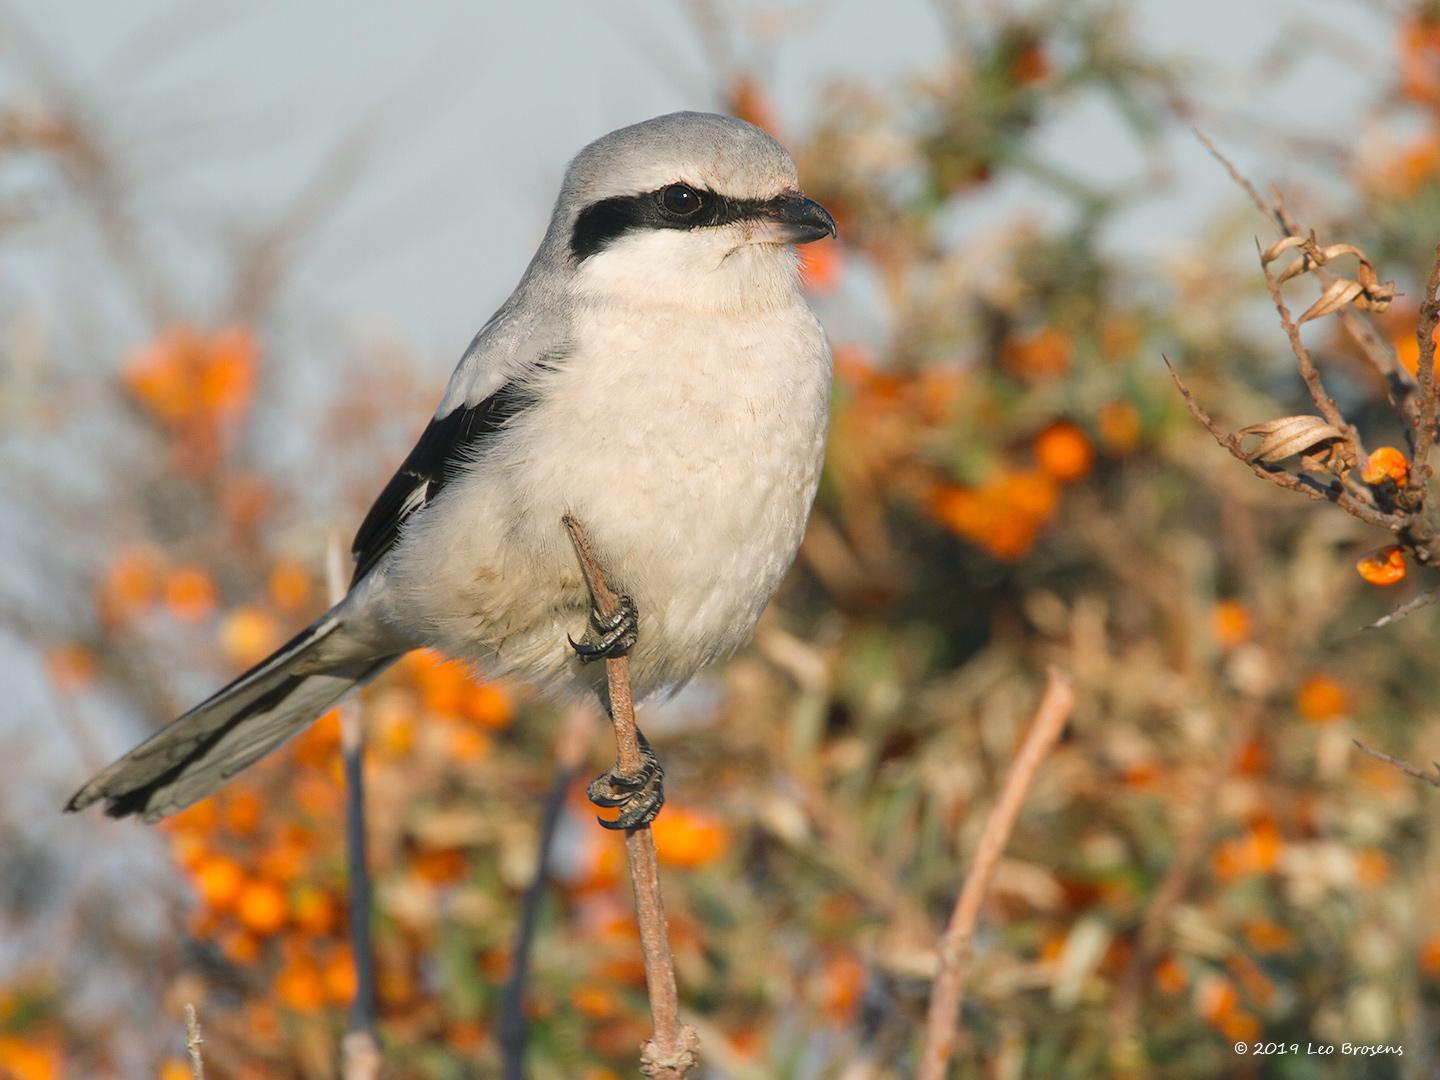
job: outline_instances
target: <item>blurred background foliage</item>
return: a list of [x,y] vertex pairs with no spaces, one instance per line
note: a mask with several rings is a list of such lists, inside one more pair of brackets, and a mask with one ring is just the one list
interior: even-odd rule
[[[1193,118],[1186,62],[1137,50],[1123,5],[1052,3],[954,17],[946,62],[881,87],[850,79],[828,88],[804,128],[786,122],[759,71],[732,70],[715,104],[770,128],[797,153],[805,188],[836,214],[841,241],[805,249],[806,285],[835,336],[836,386],[828,471],[799,562],[746,654],[641,719],[668,767],[671,801],[655,826],[683,996],[714,1077],[884,1078],[910,1075],[940,925],[1049,663],[1075,675],[1079,704],[1063,742],[1042,768],[986,909],[964,1021],[964,1076],[1429,1076],[1440,1070],[1440,859],[1431,789],[1355,749],[1353,738],[1422,765],[1440,753],[1440,673],[1430,612],[1374,632],[1360,628],[1432,583],[1365,584],[1353,565],[1386,538],[1329,507],[1272,490],[1226,457],[1186,411],[1160,359],[1166,354],[1226,427],[1311,409],[1262,289],[1251,238],[1276,236],[1237,192],[1232,211],[1190,223],[1184,249],[1117,251],[1105,229],[1148,191],[1099,188],[1047,165],[1032,143],[1036,125],[1084,93],[1123,120],[1142,153]],[[0,244],[19,243],[39,216],[81,214],[95,223],[96,257],[140,315],[110,326],[91,307],[63,349],[17,303],[0,299],[6,543],[23,565],[2,596],[8,650],[47,671],[51,699],[0,730],[0,1076],[185,1078],[182,1004],[199,1006],[209,1076],[331,1078],[354,978],[345,932],[337,725],[332,716],[213,798],[159,827],[55,816],[64,795],[115,751],[265,653],[323,607],[325,552],[410,444],[442,383],[393,340],[306,341],[283,273],[321,194],[245,245],[205,306],[181,299],[180,270],[145,248],[125,190],[124,150],[105,139],[103,102],[78,103],[12,39],[1,59],[18,90],[0,108]],[[380,1000],[389,1075],[442,1078],[497,1072],[497,1008],[556,761],[588,738],[582,777],[609,761],[606,736],[516,686],[489,684],[435,655],[413,654],[365,693]],[[1266,144],[1293,213],[1327,242],[1356,242],[1413,299],[1440,238],[1440,11],[1400,2],[1348,15],[1387,23],[1365,130],[1300,135],[1216,122],[1222,145]],[[595,827],[578,782],[567,793],[527,991],[531,1072],[538,1080],[627,1076],[648,1023],[620,839]],[[1403,443],[1381,384],[1330,319],[1305,329],[1320,366],[1371,445]],[[1058,223],[1005,212],[956,224],[968,203],[1017,174],[1066,203]],[[1240,1040],[1404,1045],[1403,1058],[1236,1057]],[[1416,365],[1415,301],[1402,298],[1375,323],[1402,363]],[[347,372],[321,400],[298,404],[291,375],[309,364]],[[33,731],[64,729],[65,760],[39,759]]]

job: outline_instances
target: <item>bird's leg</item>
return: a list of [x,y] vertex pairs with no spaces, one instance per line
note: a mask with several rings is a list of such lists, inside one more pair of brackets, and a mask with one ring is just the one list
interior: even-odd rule
[[617,597],[616,609],[608,615],[602,613],[596,608],[592,608],[590,615],[590,627],[580,642],[566,636],[582,663],[591,663],[598,660],[626,655],[638,639],[638,610],[632,598],[627,595]]
[[642,757],[641,767],[637,772],[628,774],[620,771],[618,762],[591,783],[587,790],[588,799],[597,806],[622,808],[615,820],[597,819],[603,827],[613,830],[628,829],[648,825],[659,813],[664,803],[663,770],[647,739],[637,729],[636,734]]

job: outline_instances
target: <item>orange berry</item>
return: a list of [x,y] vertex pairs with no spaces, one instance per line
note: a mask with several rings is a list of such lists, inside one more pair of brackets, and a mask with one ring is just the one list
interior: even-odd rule
[[267,879],[281,883],[293,882],[304,873],[310,862],[310,852],[308,846],[299,839],[280,840],[273,846],[266,849],[258,856],[257,865],[260,873]]
[[137,350],[125,361],[121,374],[122,382],[133,397],[159,421],[173,426],[195,413],[197,403],[194,383],[194,364],[203,346],[198,336],[188,328],[176,326],[166,331],[161,337]]
[[1356,569],[1362,579],[1371,584],[1379,586],[1387,586],[1397,583],[1405,578],[1407,571],[1407,566],[1403,550],[1397,545],[1388,545],[1366,555],[1357,562]]
[[340,949],[333,953],[323,965],[321,974],[327,999],[334,1004],[348,1004],[355,996],[358,984],[356,969],[348,949]]
[[[1420,346],[1417,330],[1407,330],[1391,340],[1392,346],[1395,350],[1398,362],[1413,376],[1418,376],[1420,353]],[[1431,336],[1440,343],[1440,327]]]
[[1297,690],[1295,701],[1297,709],[1304,718],[1317,722],[1329,721],[1350,713],[1353,706],[1351,696],[1347,688],[1331,676],[1316,674],[1305,679]]
[[259,350],[253,334],[245,328],[237,327],[221,331],[209,339],[198,375],[197,398],[201,407],[218,416],[233,416],[246,411],[253,397]]
[[264,810],[264,802],[256,791],[241,788],[229,794],[224,803],[222,815],[226,827],[233,833],[240,836],[251,836],[258,830]]
[[1123,454],[1134,450],[1140,442],[1143,432],[1142,422],[1138,411],[1129,401],[1117,400],[1101,406],[1096,415],[1099,438],[1112,453]]
[[1014,374],[1028,380],[1038,380],[1062,375],[1069,369],[1074,353],[1073,340],[1063,331],[1050,326],[1030,334],[1010,336],[1001,346],[1001,360],[1003,365]]
[[1408,461],[1402,452],[1392,446],[1382,446],[1373,451],[1368,457],[1362,472],[1362,478],[1366,484],[1377,485],[1388,479],[1399,485],[1404,484],[1408,476],[1409,470]]
[[93,684],[98,668],[98,663],[94,654],[81,645],[72,643],[57,646],[47,651],[45,658],[46,670],[52,684],[61,693],[74,694],[84,690]]
[[182,622],[197,622],[209,616],[216,604],[217,594],[214,583],[204,571],[194,567],[186,567],[174,571],[166,580],[164,586],[165,603],[174,617]]
[[819,1004],[822,1012],[830,1023],[838,1025],[850,1024],[853,1020],[866,984],[866,969],[858,958],[849,952],[837,952],[826,959],[819,974]]
[[234,964],[244,966],[251,964],[259,957],[261,946],[260,939],[245,929],[233,928],[224,932],[220,939],[220,947],[224,955]]
[[99,590],[99,601],[104,613],[114,616],[125,616],[133,614],[153,601],[157,590],[161,559],[153,550],[143,547],[133,547],[120,552],[108,566]]
[[22,1036],[0,1035],[0,1064],[7,1070],[0,1074],[7,1080],[58,1080],[64,1073],[63,1060],[60,1048],[50,1039],[27,1038]]
[[1421,947],[1418,960],[1419,966],[1423,974],[1432,978],[1440,977],[1440,934],[1436,934],[1427,939]]
[[215,799],[205,799],[186,808],[162,823],[162,827],[167,827],[177,832],[198,835],[208,833],[214,829],[218,821],[218,811]]
[[1035,438],[1034,451],[1037,463],[1044,472],[1060,483],[1069,483],[1083,478],[1091,469],[1094,457],[1094,450],[1086,436],[1073,424],[1063,422],[1052,425]]
[[576,1010],[583,1015],[593,1019],[603,1019],[617,1015],[620,1010],[620,1006],[613,991],[604,986],[579,986],[571,992],[570,999]]
[[491,742],[489,737],[485,732],[469,727],[455,728],[450,734],[449,743],[449,754],[455,761],[471,764],[484,760],[490,754]]
[[339,907],[337,901],[327,892],[315,886],[304,886],[296,894],[291,912],[292,919],[295,925],[309,934],[319,937],[327,936],[335,930],[339,922]]
[[233,610],[222,621],[219,630],[220,643],[225,654],[232,662],[248,667],[267,657],[281,641],[279,629],[273,617],[259,607],[248,605]]
[[296,1011],[311,1012],[320,1010],[325,1002],[325,983],[320,970],[314,963],[301,959],[296,959],[285,964],[276,976],[274,987],[277,998],[286,1006]]
[[1234,600],[1225,600],[1216,604],[1211,612],[1210,625],[1212,635],[1221,646],[1227,649],[1233,649],[1250,639],[1252,631],[1251,619],[1248,611],[1243,604]]
[[1235,1012],[1239,1004],[1239,996],[1232,983],[1224,977],[1212,974],[1202,980],[1197,987],[1197,1007],[1200,1014],[1207,1022],[1217,1025]]
[[285,894],[279,886],[267,880],[252,880],[243,887],[236,901],[236,915],[243,924],[254,932],[264,935],[273,934],[284,926],[287,914],[287,902]]
[[303,610],[309,603],[311,591],[311,583],[310,576],[302,566],[293,562],[280,562],[271,570],[268,583],[268,591],[271,602],[280,610],[291,613]]
[[720,820],[702,812],[674,808],[661,815],[651,826],[659,861],[672,865],[693,868],[713,862],[724,855],[729,846],[729,832]]
[[1265,919],[1258,919],[1245,924],[1243,931],[1248,943],[1259,953],[1274,953],[1289,949],[1294,944],[1294,938],[1290,931],[1280,925]]
[[487,729],[501,729],[508,726],[513,716],[513,707],[510,695],[501,685],[491,682],[471,682],[465,689],[463,697],[463,712],[470,719]]
[[437,886],[446,885],[460,878],[468,870],[468,855],[464,848],[441,848],[418,851],[411,858],[411,868],[417,877],[429,884]]
[[1262,1027],[1258,1019],[1250,1013],[1238,1010],[1220,1020],[1220,1027],[1226,1039],[1241,1043],[1255,1040],[1261,1033]]
[[1184,967],[1173,955],[1161,961],[1156,967],[1154,975],[1156,987],[1166,994],[1177,995],[1183,992],[1190,982]]
[[187,1061],[177,1058],[170,1058],[163,1063],[159,1072],[159,1080],[193,1080],[193,1071],[191,1066]]
[[1356,877],[1361,884],[1370,888],[1377,888],[1385,884],[1389,877],[1390,871],[1389,862],[1384,853],[1373,849],[1358,852],[1355,858]]
[[200,860],[195,869],[195,887],[202,901],[212,910],[228,910],[236,903],[244,886],[244,873],[238,862],[223,855],[216,855]]

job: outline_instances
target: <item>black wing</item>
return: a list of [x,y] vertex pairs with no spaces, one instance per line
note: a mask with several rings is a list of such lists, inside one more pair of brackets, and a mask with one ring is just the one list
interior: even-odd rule
[[402,524],[413,513],[427,505],[466,462],[473,459],[474,452],[508,420],[531,402],[529,395],[508,383],[478,405],[459,407],[429,423],[418,442],[371,507],[353,540],[351,552],[356,565],[352,581],[352,588],[395,545]]

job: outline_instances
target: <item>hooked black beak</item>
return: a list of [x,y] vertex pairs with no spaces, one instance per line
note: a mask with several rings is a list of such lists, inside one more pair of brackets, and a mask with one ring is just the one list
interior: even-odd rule
[[798,193],[782,195],[768,204],[766,216],[780,227],[778,231],[786,243],[802,244],[837,235],[835,221],[829,212],[817,202]]

